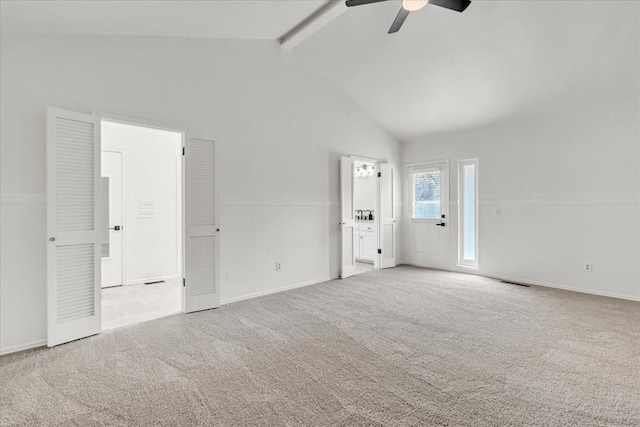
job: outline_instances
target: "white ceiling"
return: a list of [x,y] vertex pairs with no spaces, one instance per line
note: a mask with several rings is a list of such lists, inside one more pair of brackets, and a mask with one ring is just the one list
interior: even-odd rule
[[386,35],[400,5],[393,2],[354,7],[300,45],[294,51],[296,56],[308,62],[349,95],[391,133],[404,140],[413,139],[428,134],[461,130],[543,114],[589,102],[637,95],[640,70],[638,64],[640,3],[605,1],[474,1],[465,13],[459,14],[432,5],[411,14],[400,32],[394,35]]
[[152,0],[121,1],[113,0],[89,1],[2,1],[0,23],[3,33],[91,34],[98,35],[171,36],[249,39],[277,39],[323,4],[325,0],[203,0],[199,1],[181,0],[160,1]]
[[[401,3],[393,1],[351,8],[295,48],[294,55],[311,65],[341,89],[391,133],[404,141],[428,134],[461,130],[543,114],[589,102],[618,98],[637,93],[639,76],[640,2],[609,1],[475,0],[463,14],[432,6],[411,14],[400,33],[386,35]],[[159,1],[149,0],[127,1],[3,1],[0,10],[2,32],[127,35],[181,36],[214,38],[277,39],[326,2],[322,0],[261,0]]]

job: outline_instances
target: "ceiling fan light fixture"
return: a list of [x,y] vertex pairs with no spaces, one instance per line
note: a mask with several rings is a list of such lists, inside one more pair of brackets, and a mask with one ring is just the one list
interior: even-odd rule
[[429,0],[403,0],[402,5],[403,8],[409,12],[416,11],[425,7],[429,2]]

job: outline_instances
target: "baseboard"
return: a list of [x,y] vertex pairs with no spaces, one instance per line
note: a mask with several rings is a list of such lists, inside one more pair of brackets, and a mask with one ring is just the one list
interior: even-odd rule
[[614,293],[590,290],[554,284],[511,277],[490,275],[492,276],[484,276],[494,279],[526,284],[537,286],[557,289],[581,293],[593,295],[640,302],[640,297],[636,297],[619,294]]
[[467,274],[485,277],[497,280],[502,280],[511,282],[527,284],[537,286],[557,289],[587,294],[600,296],[640,302],[640,297],[636,297],[625,295],[607,292],[590,290],[568,286],[561,285],[550,283],[526,279],[490,274],[492,275],[482,274],[477,270],[470,271],[466,269],[453,268],[448,271],[458,273]]
[[224,305],[254,298],[273,294],[294,289],[308,286],[329,281],[334,280],[339,278],[339,275],[334,277],[329,277],[295,284],[260,292],[254,293],[247,295],[226,299],[221,300],[221,305]]
[[177,279],[181,277],[180,275],[171,275],[169,276],[165,276],[150,278],[140,279],[131,281],[127,281],[126,285],[135,285],[147,283],[151,282],[162,281],[173,280]]
[[28,343],[12,346],[0,349],[0,356],[2,356],[18,352],[35,348],[45,346],[48,340],[44,339],[43,340],[39,340]]

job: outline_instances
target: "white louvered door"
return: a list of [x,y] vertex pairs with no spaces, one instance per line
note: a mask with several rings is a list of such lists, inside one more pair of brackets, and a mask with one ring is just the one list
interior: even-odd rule
[[394,203],[394,167],[388,164],[381,163],[379,166],[379,222],[378,238],[379,242],[379,264],[380,269],[396,267],[396,211]]
[[96,116],[49,108],[47,116],[47,310],[48,346],[53,346],[99,333],[101,329],[101,274],[100,191],[100,122]]
[[191,312],[220,307],[219,279],[219,234],[216,188],[216,168],[215,143],[211,141],[187,138],[185,155],[186,171],[186,201],[185,278],[183,305],[184,312]]
[[356,271],[355,250],[356,252],[356,239],[354,201],[354,159],[342,156],[341,163],[341,175],[340,179],[341,197],[341,278],[347,278],[353,276]]

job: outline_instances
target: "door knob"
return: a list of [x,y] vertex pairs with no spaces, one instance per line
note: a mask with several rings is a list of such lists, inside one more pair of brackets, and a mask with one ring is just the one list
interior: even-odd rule
[[111,230],[117,231],[121,230],[121,226],[115,226],[112,228],[108,228]]
[[444,227],[447,225],[443,222],[442,222],[435,225]]
[[49,240],[52,242],[54,242],[56,240],[55,237],[51,237]]

